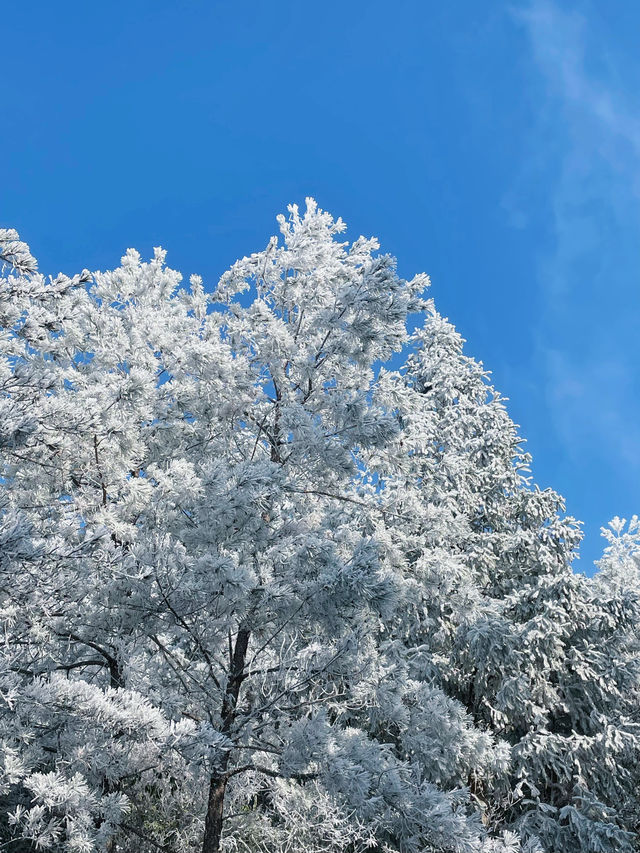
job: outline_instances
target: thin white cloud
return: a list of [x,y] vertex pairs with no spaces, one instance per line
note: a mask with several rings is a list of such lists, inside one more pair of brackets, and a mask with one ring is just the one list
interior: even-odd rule
[[594,41],[586,15],[574,11],[566,12],[547,0],[535,0],[517,13],[528,29],[535,61],[547,79],[550,89],[578,110],[575,119],[592,119],[600,125],[601,132],[590,144],[603,145],[603,152],[611,149],[611,143],[616,138],[630,144],[636,155],[640,154],[640,118],[630,106],[623,92],[612,89],[609,81],[596,79],[587,69],[587,53],[590,39]]
[[[640,402],[633,397],[638,367],[631,354],[637,351],[640,283],[639,254],[633,245],[640,246],[640,112],[636,106],[635,93],[619,80],[609,60],[612,46],[603,43],[594,8],[568,12],[548,0],[535,0],[515,12],[527,33],[540,94],[538,127],[534,131],[536,151],[526,179],[542,167],[551,176],[549,205],[555,247],[540,259],[539,275],[545,298],[545,308],[537,330],[539,353],[546,367],[548,405],[557,433],[569,453],[589,452],[610,454],[612,465],[619,466],[621,478],[640,472]],[[507,202],[514,218],[518,220],[517,204]]]
[[633,392],[633,371],[621,361],[604,359],[585,363],[574,363],[566,352],[548,349],[545,355],[545,363],[548,379],[548,400],[555,414],[554,418],[556,430],[574,463],[584,463],[583,446],[604,441],[603,447],[630,471],[637,472],[640,441],[640,431],[635,423],[631,423],[626,413],[626,404]]

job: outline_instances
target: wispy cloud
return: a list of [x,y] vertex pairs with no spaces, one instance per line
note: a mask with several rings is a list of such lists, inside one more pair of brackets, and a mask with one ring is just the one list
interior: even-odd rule
[[583,6],[581,12],[569,12],[549,0],[534,0],[514,13],[526,30],[538,85],[538,126],[534,129],[535,161],[529,173],[543,169],[549,182],[549,212],[553,247],[540,257],[539,275],[544,294],[544,309],[537,331],[539,354],[546,366],[548,406],[557,432],[570,454],[609,454],[611,465],[619,467],[621,478],[640,474],[640,404],[637,386],[639,376],[640,270],[640,116],[634,89],[612,60],[616,47],[605,43],[594,7]]
[[[620,464],[623,470],[635,477],[638,473],[640,445],[640,431],[629,410],[629,401],[634,397],[634,370],[620,358],[595,359],[585,363],[578,363],[565,351],[546,349],[545,364],[548,381],[547,399],[554,414],[555,428],[567,451],[574,461],[588,463],[584,456],[584,449],[595,442],[599,448],[611,457],[611,465]],[[613,505],[612,514],[617,509]]]
[[600,125],[601,133],[592,141],[608,150],[616,137],[623,141],[630,143],[636,154],[640,153],[640,120],[627,101],[623,91],[612,87],[612,81],[608,79],[599,79],[587,69],[587,57],[589,42],[594,43],[596,34],[591,31],[586,14],[574,11],[566,12],[547,0],[535,0],[516,14],[525,23],[529,31],[534,58],[548,82],[550,90],[577,108],[575,119],[592,119]]

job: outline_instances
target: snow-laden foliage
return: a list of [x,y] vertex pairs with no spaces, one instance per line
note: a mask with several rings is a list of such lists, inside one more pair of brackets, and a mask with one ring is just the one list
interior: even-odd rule
[[[570,569],[579,534],[555,493],[533,489],[515,428],[480,365],[463,355],[461,338],[425,298],[426,276],[404,281],[374,240],[340,241],[344,226],[308,200],[304,215],[293,205],[265,250],[235,263],[210,293],[195,275],[185,287],[159,248],[148,263],[130,249],[113,272],[45,280],[15,231],[0,231],[0,252],[7,269],[0,283],[0,603],[4,628],[0,670],[0,836],[17,850],[88,851],[358,851],[473,853],[633,850],[636,808],[629,807],[637,748],[635,637],[637,591],[620,572],[592,583]],[[413,336],[406,329],[412,311],[424,315]],[[388,362],[403,350],[410,354],[399,371]]]
[[[610,523],[609,528],[601,530],[607,544],[602,559],[598,562],[599,571],[593,581],[601,596],[624,603],[625,608],[633,607],[640,598],[640,525],[637,515],[628,520],[616,517]],[[632,780],[618,805],[628,826],[640,832],[640,755],[637,742],[633,742],[629,748],[633,750],[631,769]],[[640,667],[640,623],[636,618],[632,623],[620,626],[622,634],[618,641],[616,667]],[[625,715],[640,731],[640,693],[637,678],[628,687],[618,701],[618,715]],[[618,767],[613,772],[618,773]]]
[[[527,472],[530,458],[521,450],[516,430],[480,365],[462,354],[462,340],[451,325],[432,310],[416,336],[418,345],[402,375],[384,376],[380,393],[396,404],[403,429],[398,440],[408,452],[403,469],[385,468],[385,476],[398,483],[393,491],[395,512],[417,519],[423,502],[423,515],[406,546],[418,572],[423,611],[409,613],[402,638],[403,647],[416,643],[416,661],[432,671],[434,681],[462,702],[478,728],[504,740],[510,747],[508,795],[503,795],[477,775],[469,781],[491,824],[510,826],[526,838],[537,837],[545,849],[556,851],[634,850],[634,835],[620,813],[633,794],[632,770],[639,731],[627,700],[638,682],[637,659],[628,653],[629,638],[638,620],[637,596],[622,582],[614,592],[571,571],[571,561],[580,534],[574,519],[562,518],[562,501],[555,493],[530,487]],[[402,522],[398,535],[406,537],[410,528]]]

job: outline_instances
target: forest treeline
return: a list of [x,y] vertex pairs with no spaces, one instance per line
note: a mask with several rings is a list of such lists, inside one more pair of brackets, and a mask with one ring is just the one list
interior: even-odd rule
[[602,853],[637,850],[639,820],[638,521],[613,520],[598,571],[591,579],[571,569],[581,533],[556,492],[536,488],[518,432],[483,366],[464,353],[462,338],[428,298],[426,275],[405,282],[374,239],[341,240],[344,226],[308,199],[305,212],[292,205],[266,249],[235,263],[212,289],[194,275],[186,286],[158,248],[148,263],[130,249],[114,271],[45,278],[14,230],[0,230],[0,600],[0,848],[11,852],[232,853],[360,853]]

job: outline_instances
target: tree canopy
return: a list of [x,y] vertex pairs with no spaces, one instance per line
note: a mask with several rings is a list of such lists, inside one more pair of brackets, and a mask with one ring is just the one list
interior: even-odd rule
[[462,338],[426,297],[427,276],[404,281],[374,239],[341,240],[344,226],[308,199],[305,213],[292,206],[265,250],[238,261],[211,290],[195,275],[186,286],[158,248],[148,263],[129,249],[115,271],[46,279],[14,230],[0,230],[0,320],[0,604],[4,628],[0,656],[0,837],[10,849],[81,853],[258,851],[500,853],[572,853],[638,849],[638,526],[614,524],[599,574],[592,580],[571,570],[581,532],[556,493],[535,487],[516,427],[482,365],[464,354]]

